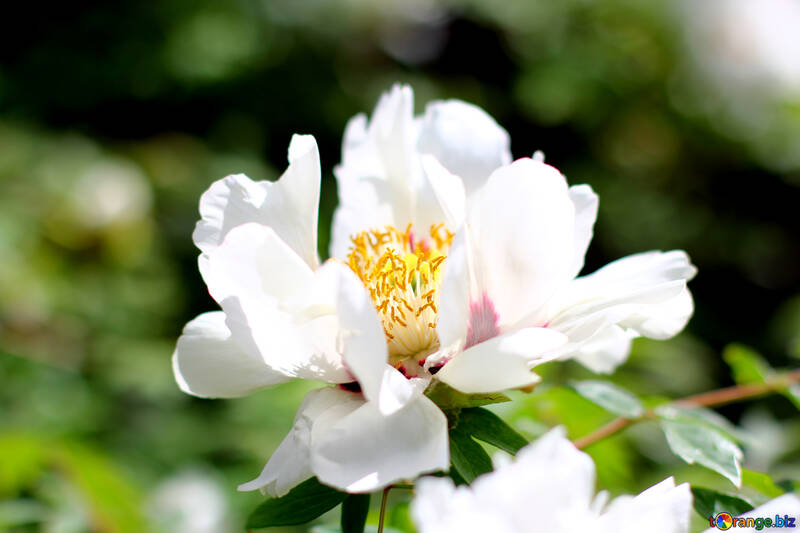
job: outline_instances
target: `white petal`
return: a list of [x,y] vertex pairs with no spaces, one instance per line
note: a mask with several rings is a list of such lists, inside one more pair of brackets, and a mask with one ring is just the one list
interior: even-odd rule
[[388,350],[384,331],[373,302],[369,294],[359,278],[345,265],[336,265],[337,282],[337,313],[341,330],[344,359],[351,372],[358,381],[367,399],[374,401],[378,399],[380,386],[388,358]]
[[360,113],[349,121],[345,130],[342,149],[342,162],[334,170],[337,182],[339,204],[334,213],[332,226],[330,256],[340,259],[344,259],[351,244],[350,236],[371,227],[380,227],[392,223],[391,207],[387,199],[388,194],[381,161],[368,132],[367,117]]
[[609,373],[626,360],[630,352],[632,340],[636,335],[616,325],[611,325],[601,329],[584,342],[575,347],[571,352],[574,358],[591,370],[598,373]]
[[202,314],[187,324],[177,344],[172,360],[174,375],[180,387],[184,392],[201,397],[238,397],[260,388],[283,382],[290,378],[269,368],[260,357],[245,353],[231,338],[231,334],[225,323],[225,316],[223,312],[211,312]]
[[[595,469],[590,457],[577,449],[565,436],[562,428],[555,428],[519,452],[514,462],[500,468],[493,473],[479,477],[472,486],[476,499],[476,506],[501,509],[503,514],[510,518],[515,527],[514,531],[524,531],[529,526],[532,515],[536,517],[536,531],[568,532],[588,530],[586,522],[594,489]],[[582,527],[576,528],[576,520]]]
[[534,365],[545,360],[548,353],[566,343],[568,339],[563,334],[547,328],[524,328],[514,332],[496,337],[467,349],[445,364],[435,377],[464,393],[486,393],[527,386],[538,382],[540,378],[530,370]]
[[676,487],[673,479],[669,478],[633,497],[619,497],[612,502],[606,511],[599,519],[596,527],[598,531],[612,533],[636,533],[642,530],[641,525],[645,522],[649,523],[648,530],[658,533],[687,533],[689,529],[689,522],[692,503],[692,497],[689,485],[685,483]]
[[319,434],[323,434],[334,424],[365,403],[356,394],[331,387],[309,391],[298,409],[292,428],[287,436],[272,455],[260,475],[255,479],[239,486],[240,491],[260,490],[274,497],[280,497],[286,494],[295,486],[313,475],[310,463],[310,454],[313,438]]
[[230,229],[245,223],[259,221],[261,216],[260,208],[266,196],[268,181],[255,182],[243,174],[228,176],[213,183],[203,194],[200,199],[199,208],[201,220],[197,222],[193,235],[193,240],[196,246],[204,252],[209,252],[220,244]]
[[341,382],[349,379],[335,348],[336,325],[334,316],[315,318],[291,303],[302,293],[315,285],[315,275],[304,261],[278,237],[273,229],[256,224],[245,224],[230,231],[221,245],[207,255],[200,256],[200,269],[212,295],[220,304],[226,314],[226,323],[237,343],[248,353],[260,356],[270,367],[289,376],[303,377],[331,382]]
[[444,221],[449,228],[459,228],[464,221],[466,208],[466,195],[463,181],[457,176],[451,173],[437,160],[432,156],[426,155],[421,158],[426,178],[436,198],[439,207],[444,216]]
[[416,153],[414,149],[414,144],[417,133],[413,115],[414,97],[412,89],[406,85],[395,85],[390,91],[382,95],[373,113],[370,125],[370,135],[374,140],[384,169],[390,182],[394,182],[400,189],[405,189],[410,178],[416,171]]
[[491,531],[493,533],[517,533],[508,516],[504,515],[502,508],[484,506],[467,487],[455,487],[449,478],[427,477],[421,478],[415,485],[415,497],[411,504],[412,518],[420,533],[483,533]]
[[530,530],[533,524],[537,531],[574,532],[585,530],[594,482],[594,467],[590,458],[578,450],[564,437],[563,430],[557,428],[520,451],[515,462],[499,466],[494,472],[481,476],[469,487],[454,488],[448,480],[425,478],[418,482],[414,501],[411,506],[412,516],[421,533],[444,533],[494,531],[511,533]]
[[363,231],[373,228],[383,228],[390,225],[394,225],[394,220],[391,205],[382,199],[390,195],[384,192],[387,188],[384,182],[371,182],[363,181],[347,186],[350,190],[346,201],[343,192],[345,188],[342,180],[338,180],[340,202],[334,213],[331,229],[331,243],[329,252],[331,257],[345,261],[352,245],[351,237]]
[[[582,343],[609,338],[612,333],[604,330],[616,324],[631,336],[642,335],[662,339],[671,337],[682,330],[692,313],[693,305],[686,283],[697,272],[683,251],[667,252],[651,252],[630,256],[614,262],[588,276],[577,278],[556,295],[548,304],[541,321],[569,336],[572,344],[566,355],[582,353]],[[616,346],[607,354],[612,357],[589,364],[610,371],[623,359],[621,352],[621,340],[618,335]],[[588,349],[601,356],[604,350],[597,350],[597,346]]]
[[485,187],[473,196],[467,220],[474,244],[474,273],[478,289],[472,291],[471,300],[475,301],[485,293],[492,302],[499,317],[499,327],[505,329],[518,325],[541,306],[551,295],[568,281],[574,253],[574,205],[570,199],[564,177],[553,167],[528,159],[521,159],[494,172]]
[[374,403],[368,402],[327,430],[313,446],[311,460],[312,470],[323,483],[352,492],[370,492],[401,480],[413,479],[422,473],[448,469],[449,455],[446,416],[426,397],[420,395],[390,416],[383,415]]
[[688,289],[684,286],[677,295],[659,304],[655,310],[650,307],[640,308],[639,312],[631,315],[619,324],[649,338],[660,339],[668,339],[682,330],[686,325],[694,310],[693,300]]
[[254,222],[269,226],[313,269],[318,264],[317,245],[317,230],[319,195],[321,175],[318,150],[315,139],[309,135],[294,135],[289,148],[289,166],[277,182],[254,182],[243,175],[230,176],[213,184],[201,197],[200,206],[201,219],[197,224],[193,237],[196,245],[204,252],[209,252],[219,245],[231,229],[245,223]]
[[443,274],[440,292],[440,311],[437,318],[436,329],[441,347],[462,347],[466,341],[470,318],[470,299],[472,294],[476,289],[471,288],[475,283],[473,279],[474,269],[470,263],[473,255],[468,228],[464,228],[456,233],[453,239],[449,253],[443,265]]
[[456,488],[451,478],[441,478],[425,476],[415,483],[414,492],[414,498],[411,503],[410,510],[413,519],[421,533],[436,533],[454,530],[452,528],[447,529],[451,514],[451,509],[456,493]]
[[212,296],[218,303],[231,296],[275,299],[280,301],[288,298],[311,282],[313,271],[280,237],[273,228],[253,223],[248,223],[237,227],[230,231],[221,245],[200,259],[201,272]]
[[364,115],[355,116],[348,124],[343,142],[342,163],[335,168],[339,197],[339,205],[334,214],[332,229],[331,256],[344,260],[350,245],[350,237],[364,230],[389,225],[404,227],[414,219],[415,191],[420,185],[421,179],[418,157],[414,148],[416,129],[413,118],[413,93],[410,87],[397,85],[382,95],[368,124]]
[[388,363],[388,351],[385,334],[373,302],[360,280],[346,265],[332,261],[325,264],[321,270],[327,272],[328,283],[335,293],[335,309],[340,330],[343,357],[349,371],[358,382],[364,395],[369,401],[376,402],[381,412],[387,415],[399,409],[424,389],[424,385],[410,381]]
[[477,190],[494,170],[511,162],[510,141],[508,133],[498,125],[496,121],[480,108],[461,100],[436,101],[427,105],[422,122],[417,147],[421,154],[429,153],[436,157],[449,171],[463,178],[468,193]]
[[599,202],[598,197],[589,185],[577,185],[569,188],[569,195],[575,207],[574,250],[573,266],[571,270],[572,274],[571,277],[577,276],[583,266],[585,255],[593,235],[593,228],[597,215]]
[[[787,516],[794,519],[795,527],[800,526],[796,521],[800,521],[800,499],[797,495],[791,494],[784,494],[746,513],[736,516],[744,518],[772,518],[774,528],[776,516],[784,520]],[[737,527],[732,529],[738,533],[756,533],[756,528],[745,528]],[[717,533],[720,529],[710,528],[703,533]]]

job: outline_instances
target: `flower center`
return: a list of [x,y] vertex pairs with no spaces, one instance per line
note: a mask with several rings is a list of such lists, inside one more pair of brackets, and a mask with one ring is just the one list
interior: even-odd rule
[[382,321],[388,344],[390,363],[404,371],[408,375],[416,375],[417,369],[413,368],[438,348],[439,344],[435,329],[436,325],[442,266],[454,235],[441,224],[431,226],[427,237],[420,238],[414,234],[410,223],[402,232],[391,226],[382,229],[373,229],[359,233],[351,237],[352,245],[348,258],[348,265],[360,278],[369,292]]

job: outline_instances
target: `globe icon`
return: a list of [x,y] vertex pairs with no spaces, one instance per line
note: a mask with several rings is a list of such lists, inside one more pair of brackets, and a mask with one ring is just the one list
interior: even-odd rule
[[731,528],[733,524],[733,520],[732,516],[728,513],[723,512],[718,514],[715,518],[715,525],[718,529],[723,530],[727,530]]

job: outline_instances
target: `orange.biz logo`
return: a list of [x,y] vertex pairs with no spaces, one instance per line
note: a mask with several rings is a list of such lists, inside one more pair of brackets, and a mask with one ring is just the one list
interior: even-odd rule
[[709,517],[710,525],[721,530],[727,530],[733,528],[753,528],[759,531],[765,528],[795,528],[795,518],[787,515],[776,515],[774,519],[770,517],[747,518],[732,516],[730,513],[722,512]]

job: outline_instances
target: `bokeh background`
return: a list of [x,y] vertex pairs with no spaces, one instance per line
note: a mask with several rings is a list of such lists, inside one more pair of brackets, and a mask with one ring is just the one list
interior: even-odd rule
[[[697,310],[685,334],[667,342],[637,341],[630,361],[610,379],[642,395],[678,397],[733,383],[723,355],[752,348],[777,367],[797,366],[800,331],[800,36],[800,4],[793,0],[706,0],[702,2],[491,0],[309,0],[168,0],[161,2],[26,3],[0,18],[0,530],[19,532],[236,532],[261,495],[235,492],[236,485],[255,476],[288,429],[301,396],[314,384],[290,384],[235,400],[203,401],[180,393],[173,380],[169,358],[184,322],[214,306],[196,269],[197,251],[190,242],[199,196],[215,179],[241,171],[256,179],[274,179],[283,171],[292,132],[315,134],[323,163],[320,252],[325,258],[336,189],[332,174],[347,119],[358,112],[370,112],[380,94],[398,80],[414,85],[418,113],[431,99],[460,98],[482,106],[510,132],[515,158],[540,151],[574,183],[589,183],[601,195],[600,212],[586,271],[626,254],[652,249],[685,248],[700,269],[691,285]],[[615,493],[638,491],[669,474],[725,489],[725,479],[674,459],[656,428],[644,424],[590,449],[598,462],[599,486]],[[721,409],[721,413],[759,437],[745,442],[748,467],[770,471],[778,479],[800,476],[800,427],[795,406],[782,396]],[[611,418],[562,385],[587,373],[569,362],[545,368],[545,382],[533,393],[496,409],[529,437],[561,422],[577,438]],[[394,491],[390,524],[408,531],[405,493]]]

